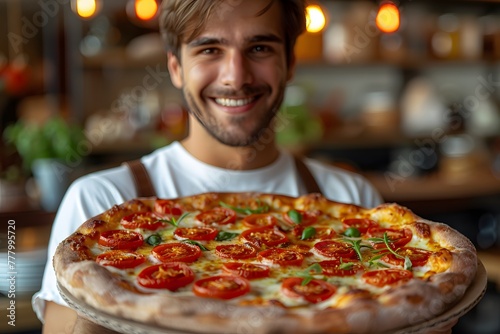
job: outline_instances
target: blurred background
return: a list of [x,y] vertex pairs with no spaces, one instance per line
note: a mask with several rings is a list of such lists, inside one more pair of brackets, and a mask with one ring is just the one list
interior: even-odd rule
[[[454,327],[454,333],[500,333],[498,281],[500,276],[500,1],[423,1],[354,1],[325,0],[310,2],[308,32],[300,37],[296,46],[298,65],[295,77],[288,89],[278,124],[278,141],[284,149],[363,174],[376,186],[386,200],[407,206],[422,217],[447,223],[469,237],[476,246],[488,273],[488,289],[484,299]],[[53,217],[68,184],[78,176],[137,158],[186,134],[186,111],[179,93],[170,83],[158,29],[157,7],[161,0],[0,0],[0,73],[0,126],[2,133],[0,160],[1,271],[0,276],[1,307],[4,313],[8,304],[7,254],[7,225],[15,220],[17,237],[17,324],[15,328],[2,321],[0,332],[40,333],[40,324],[31,311],[30,297],[38,289],[46,257],[45,248]]]

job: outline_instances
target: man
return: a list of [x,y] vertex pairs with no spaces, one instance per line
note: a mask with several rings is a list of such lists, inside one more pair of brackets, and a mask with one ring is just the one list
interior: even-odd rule
[[[304,0],[230,0],[214,1],[192,0],[163,0],[160,26],[167,45],[168,67],[173,85],[182,90],[189,110],[189,135],[185,139],[158,150],[141,159],[151,178],[158,197],[169,198],[210,191],[254,191],[278,193],[297,196],[307,192],[290,155],[280,150],[275,143],[272,123],[283,100],[286,84],[293,77],[295,64],[293,50],[296,38],[305,29]],[[75,230],[82,222],[114,205],[138,196],[130,172],[126,167],[119,167],[86,176],[76,181],[68,190],[56,218],[49,247],[49,259],[41,291],[32,300],[38,316],[45,319],[44,333],[71,333],[76,317],[75,313],[65,306],[56,289],[55,278],[50,259],[58,243]],[[352,203],[367,207],[378,205],[382,201],[377,192],[360,176],[324,165],[316,161],[306,160],[306,164],[326,197],[336,201]],[[89,324],[82,320],[77,322],[76,332],[92,332],[79,327]]]

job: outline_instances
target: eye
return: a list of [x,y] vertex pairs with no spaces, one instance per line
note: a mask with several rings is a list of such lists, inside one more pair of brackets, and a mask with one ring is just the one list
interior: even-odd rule
[[272,50],[272,48],[266,45],[255,45],[257,46],[253,46],[251,50],[254,53],[264,53],[271,52]]
[[199,53],[205,55],[212,55],[219,54],[220,52],[220,50],[216,48],[204,48],[206,49],[202,49]]

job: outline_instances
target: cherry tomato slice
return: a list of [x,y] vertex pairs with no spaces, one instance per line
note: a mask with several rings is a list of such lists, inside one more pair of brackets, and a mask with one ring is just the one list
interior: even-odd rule
[[362,276],[362,279],[367,283],[378,287],[382,287],[386,285],[393,285],[399,282],[405,282],[409,280],[413,277],[413,273],[408,270],[391,268],[389,269],[385,269],[365,272]]
[[369,228],[376,227],[379,225],[374,221],[370,219],[364,218],[346,218],[342,220],[343,225],[345,229],[350,228],[355,228],[360,231],[359,232],[363,234],[366,233]]
[[220,245],[216,247],[216,253],[220,258],[239,259],[246,259],[251,258],[256,256],[257,250],[252,246],[245,244],[230,244],[226,245]]
[[350,262],[342,262],[339,260],[329,260],[325,261],[321,261],[319,264],[322,269],[322,274],[328,276],[335,276],[339,277],[352,276],[356,275],[359,272],[364,271],[364,267],[360,264],[362,263],[349,261]]
[[337,236],[337,234],[333,228],[325,227],[317,227],[316,230],[315,234],[314,239],[328,240],[333,238]]
[[131,252],[124,251],[118,250],[112,250],[101,254],[96,257],[96,262],[104,266],[110,266],[115,267],[121,269],[126,269],[133,268],[145,262],[146,258],[143,255]]
[[202,297],[224,299],[232,299],[244,295],[250,291],[250,283],[242,277],[225,275],[220,275],[206,278],[196,281],[193,286],[193,291],[195,295]]
[[194,273],[186,264],[177,262],[173,262],[169,263],[165,263],[151,266],[146,268],[139,273],[137,277],[137,282],[143,287],[155,289],[166,289],[174,291],[189,284],[194,281]]
[[258,255],[259,260],[263,262],[269,262],[272,264],[277,264],[281,266],[300,266],[304,259],[303,255],[295,251],[286,249],[278,248],[272,248],[267,250],[259,252]]
[[399,266],[404,266],[405,261],[404,257],[408,257],[411,262],[413,267],[416,267],[425,265],[432,253],[426,250],[412,247],[404,247],[396,250],[395,252],[404,258],[396,257],[393,253],[389,253],[383,256],[382,260],[388,263]]
[[289,297],[294,298],[302,298],[311,303],[318,303],[323,301],[329,298],[336,292],[337,288],[331,284],[328,283],[322,280],[314,279],[302,286],[303,278],[294,277],[290,277],[283,280],[281,289],[284,294]]
[[246,263],[232,262],[223,264],[223,270],[231,274],[249,279],[256,279],[261,278],[268,277],[270,273],[270,267],[260,264]]
[[173,242],[159,245],[154,247],[152,251],[153,256],[162,262],[193,262],[197,260],[201,255],[201,249],[197,246],[185,243],[179,242]]
[[311,251],[311,247],[307,245],[303,244],[288,244],[290,245],[286,245],[286,247],[282,247],[282,248],[294,251],[299,253],[305,257],[312,256],[313,254]]
[[221,207],[217,207],[215,208],[201,213],[196,216],[196,220],[197,220],[206,225],[225,225],[234,223],[236,220],[236,212],[230,209]]
[[192,240],[203,241],[214,240],[218,234],[218,230],[214,228],[210,227],[194,227],[190,228],[177,228],[174,232],[174,237],[179,240]]
[[377,222],[373,220],[366,218],[344,218],[342,221],[342,225],[344,225],[345,229],[347,229],[351,227],[356,228],[361,234],[365,233],[367,232],[369,228],[376,227],[378,226]]
[[[404,246],[411,241],[413,235],[410,229],[395,229],[389,228],[376,227],[368,229],[367,234],[371,238],[383,238],[386,232],[389,240],[389,245],[392,249],[396,249]],[[384,242],[373,242],[372,244],[374,248],[379,249],[388,248]]]
[[250,215],[245,217],[242,221],[244,225],[250,227],[255,228],[269,226],[273,226],[277,224],[278,223],[277,218],[272,215],[268,214],[252,214]]
[[284,220],[290,224],[295,225],[299,224],[303,226],[308,226],[313,224],[317,222],[320,212],[318,211],[311,211],[295,210],[291,210],[286,213],[283,214],[283,216]]
[[246,230],[242,233],[241,233],[240,237],[249,242],[259,247],[261,247],[263,244],[269,247],[272,247],[283,243],[288,241],[288,237],[282,232],[272,227],[260,227]]
[[181,205],[171,200],[161,199],[156,199],[154,207],[154,211],[162,215],[169,215],[180,216],[183,212],[184,210]]
[[142,235],[138,233],[133,231],[123,230],[109,230],[101,233],[98,241],[99,245],[112,248],[110,249],[130,250],[134,250],[143,244],[143,239]]
[[124,217],[120,220],[123,227],[130,229],[134,229],[139,228],[149,230],[156,230],[161,227],[165,227],[165,223],[161,222],[161,218],[154,213],[150,212],[139,212]]
[[335,241],[331,240],[327,240],[318,242],[314,245],[314,249],[318,254],[329,258],[336,259],[340,259],[347,260],[343,262],[347,262],[351,259],[356,258],[356,254],[353,248],[348,244]]

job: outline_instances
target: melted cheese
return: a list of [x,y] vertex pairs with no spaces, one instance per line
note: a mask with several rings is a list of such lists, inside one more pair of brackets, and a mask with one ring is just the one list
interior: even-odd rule
[[[329,259],[313,252],[311,256],[306,256],[303,263],[300,267],[271,265],[271,277],[251,280],[251,291],[247,294],[229,301],[240,304],[256,304],[265,303],[270,300],[276,300],[286,307],[299,311],[302,306],[307,306],[303,310],[314,310],[340,306],[344,305],[357,296],[379,295],[392,287],[388,286],[380,288],[366,283],[360,278],[361,274],[345,277],[327,277],[320,274],[312,275],[318,279],[323,279],[337,287],[336,293],[325,301],[315,304],[310,304],[301,298],[293,298],[285,296],[281,290],[281,282],[288,277],[296,277],[312,264]],[[189,266],[194,271],[196,279],[223,274],[222,265],[226,262],[239,262],[260,263],[255,257],[250,260],[230,260],[220,259],[215,252],[215,247],[224,244],[240,244],[244,242],[238,236],[233,239],[225,241],[199,241],[209,251],[203,251],[201,257]],[[161,262],[151,255],[152,246],[145,243],[136,252],[147,256],[147,262],[129,270],[121,270],[111,267],[107,267],[112,272],[134,282],[136,277],[144,268]],[[167,224],[165,228],[157,231],[151,231],[139,229],[134,230],[143,235],[145,241],[153,234],[160,234],[163,243],[178,242],[173,235],[175,227]],[[330,215],[322,217],[314,226],[329,226],[339,235],[344,229],[340,219]],[[434,241],[416,238],[415,233],[408,246],[426,249],[436,252],[442,248]],[[174,292],[166,290],[147,289],[135,283],[138,289],[146,292],[163,293],[181,296],[192,296],[191,284]],[[238,216],[237,224],[218,226],[219,230],[240,234],[248,228],[241,223],[242,216]],[[437,266],[434,262],[421,267],[413,268],[414,278],[425,278],[428,271],[435,271]],[[195,217],[201,211],[195,211],[180,221],[179,227],[191,227],[200,226],[200,222],[196,221]],[[367,270],[376,270],[369,266],[370,252],[367,248],[363,248],[363,264]],[[108,250],[98,245],[94,245],[91,249],[92,254],[96,256]],[[279,226],[285,229],[291,225],[283,221],[281,213],[272,213],[280,221]],[[315,241],[300,241],[301,244],[306,244],[312,247]],[[392,227],[391,223],[381,222],[382,227]],[[396,266],[380,261],[382,265],[390,268]],[[354,216],[358,217],[356,211]]]

